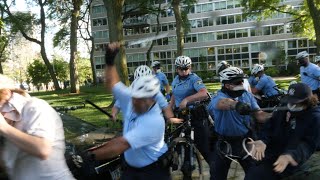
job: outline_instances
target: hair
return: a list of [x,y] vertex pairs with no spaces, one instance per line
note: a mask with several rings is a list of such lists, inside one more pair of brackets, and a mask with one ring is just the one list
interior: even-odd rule
[[[14,89],[10,89],[9,87],[9,89],[12,93],[16,93],[21,95],[25,97],[30,97],[30,95],[25,91],[21,89],[16,88]],[[3,91],[6,89],[0,89],[0,102],[3,98]]]
[[317,95],[312,95],[307,98],[307,99],[300,103],[298,103],[307,107],[307,108],[311,108],[316,107],[318,103],[318,99]]

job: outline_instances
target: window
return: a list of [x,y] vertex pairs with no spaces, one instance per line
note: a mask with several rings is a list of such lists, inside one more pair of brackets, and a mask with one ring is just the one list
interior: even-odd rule
[[203,27],[205,27],[209,26],[209,19],[207,18],[205,19],[203,19]]
[[105,5],[100,5],[96,6],[93,6],[92,9],[92,14],[99,14],[105,12],[106,12],[106,10],[104,6]]
[[225,48],[226,54],[232,54],[233,53],[232,50],[232,46],[226,46]]
[[251,44],[251,51],[254,52],[260,51],[259,50],[259,44],[257,43],[253,43],[255,44]]
[[[240,53],[240,45],[236,45],[234,46],[233,47],[233,53]],[[239,59],[239,58],[238,57],[238,59]]]
[[234,0],[234,7],[237,8],[241,7],[241,0]]
[[264,27],[262,28],[263,34],[264,35],[270,35],[271,33],[270,31],[270,27],[268,26],[269,27]]
[[234,39],[235,37],[235,31],[233,30],[229,31],[228,30],[229,38],[230,39]]
[[224,47],[222,46],[223,47],[218,47],[218,54],[220,55],[221,54],[225,54]]
[[227,8],[229,9],[233,9],[234,7],[233,0],[228,0],[227,3]]
[[296,48],[297,47],[297,43],[296,40],[289,40],[288,43],[288,48]]
[[228,24],[234,24],[234,16],[232,15],[230,16],[228,16]]
[[175,30],[175,24],[174,23],[170,23],[169,26],[169,30]]
[[215,5],[215,10],[221,10],[226,9],[227,5],[226,6],[226,1],[222,1],[220,2],[216,2]]
[[227,16],[221,16],[223,17],[218,17],[217,20],[216,24],[219,25],[223,24],[227,24]]
[[93,19],[92,22],[93,26],[98,26],[107,25],[107,20],[104,18],[100,18],[102,19]]
[[307,47],[307,40],[298,40],[298,43],[299,47]]
[[271,29],[272,34],[282,34],[284,31],[284,29],[282,25],[277,25],[279,26],[272,26]]
[[248,52],[248,45],[241,45],[241,52],[243,53],[244,52]]
[[217,40],[219,40],[223,39],[223,33],[221,32],[217,32]]
[[196,5],[196,13],[201,13],[201,5]]
[[215,53],[215,48],[214,47],[211,47],[207,48],[207,54],[210,55],[214,55]]
[[202,20],[200,19],[201,20],[197,20],[197,27],[203,27],[202,24]]
[[235,22],[237,23],[241,23],[242,21],[242,15],[241,14],[237,14],[236,16],[235,14]]
[[165,25],[162,25],[161,30],[164,31],[168,31],[168,27],[167,24],[163,24]]

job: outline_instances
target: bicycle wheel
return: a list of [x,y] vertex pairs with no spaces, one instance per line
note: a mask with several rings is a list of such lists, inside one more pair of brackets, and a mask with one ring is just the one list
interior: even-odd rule
[[[202,180],[203,178],[203,166],[202,161],[201,154],[194,144],[190,143],[187,139],[182,137],[178,137],[173,140],[173,146],[171,146],[178,154],[177,169],[175,170],[174,171],[171,167],[171,172],[173,179],[181,179],[186,180],[197,179]],[[190,154],[190,148],[192,152]]]

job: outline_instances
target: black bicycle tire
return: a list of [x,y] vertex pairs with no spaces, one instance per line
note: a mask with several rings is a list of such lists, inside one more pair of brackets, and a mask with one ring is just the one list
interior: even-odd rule
[[[201,180],[203,179],[204,173],[202,160],[200,151],[198,149],[195,145],[196,144],[192,144],[194,152],[195,157],[198,164],[199,178]],[[174,139],[170,145],[170,148],[176,147],[177,145],[181,143],[188,144],[190,145],[190,143],[186,138],[182,137],[178,137]]]

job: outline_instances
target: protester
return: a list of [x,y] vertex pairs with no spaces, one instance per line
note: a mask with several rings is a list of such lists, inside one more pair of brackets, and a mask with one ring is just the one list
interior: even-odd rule
[[320,85],[320,67],[314,64],[309,61],[309,55],[306,51],[302,51],[296,55],[296,61],[297,59],[299,66],[300,64],[300,70],[301,82],[307,84],[311,89],[313,93],[314,94],[315,94],[319,97],[320,93],[319,89]]
[[283,104],[288,107],[288,111],[276,111],[270,120],[266,122],[264,131],[266,135],[261,137],[264,142],[266,143],[267,147],[264,160],[254,168],[250,169],[248,176],[249,179],[258,179],[262,180],[279,179],[289,176],[300,169],[301,165],[305,163],[316,150],[320,143],[320,109],[317,105],[317,97],[313,95],[309,86],[303,83],[298,83],[290,85],[287,98],[283,100]]
[[16,180],[65,179],[67,180],[74,179],[66,164],[64,156],[65,148],[65,143],[63,125],[60,117],[54,109],[49,104],[42,100],[35,98],[31,98],[25,91],[15,88],[13,81],[4,75],[0,75],[0,109],[1,113],[0,118],[0,135],[4,137],[5,141],[2,150],[1,156],[10,180],[11,179]]
[[[251,125],[250,114],[261,121],[263,121],[271,116],[270,115],[259,110],[260,109],[253,95],[245,90],[243,86],[243,81],[244,75],[242,69],[235,67],[229,67],[219,72],[222,87],[215,97],[213,97],[208,107],[209,114],[214,117],[215,122],[214,129],[215,133],[218,137],[218,140],[215,145],[214,149],[211,153],[210,172],[212,180],[226,180],[228,172],[232,160],[238,161],[246,173],[249,168],[254,165],[253,159],[244,152],[242,143],[244,139],[252,137],[253,133]],[[258,140],[252,143],[257,147],[255,153],[252,155],[258,160],[262,160],[265,148],[265,144],[261,141]]]
[[124,157],[126,165],[122,175],[122,179],[170,179],[169,166],[164,167],[159,159],[164,155],[168,148],[164,140],[165,123],[159,107],[153,98],[160,90],[160,84],[157,78],[153,76],[143,76],[134,81],[130,89],[120,82],[116,68],[114,65],[114,60],[120,47],[119,43],[113,43],[107,45],[105,73],[106,85],[108,90],[112,90],[114,96],[120,103],[121,110],[124,116],[124,122],[123,135],[113,139],[97,149],[90,152],[86,155],[87,159],[98,160],[110,159],[124,153]]
[[159,80],[161,84],[161,91],[164,96],[165,96],[168,101],[170,100],[170,88],[168,80],[165,74],[161,71],[160,62],[158,61],[154,61],[151,65],[153,72],[153,73]]

